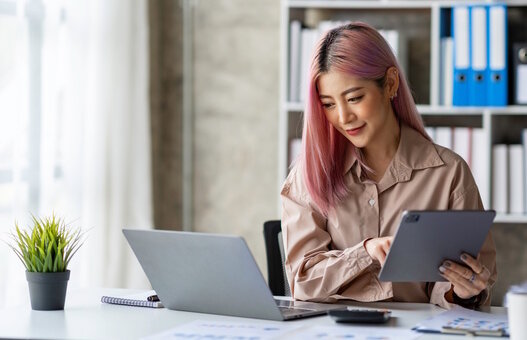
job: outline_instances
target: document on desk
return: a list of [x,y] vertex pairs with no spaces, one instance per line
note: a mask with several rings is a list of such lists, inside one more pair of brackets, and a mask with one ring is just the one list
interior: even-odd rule
[[451,309],[433,317],[427,319],[416,325],[413,329],[420,332],[437,333],[450,333],[470,335],[481,335],[504,336],[509,336],[507,314],[494,314],[481,312],[467,309],[459,306],[456,306]]
[[351,326],[347,323],[346,325],[336,326],[316,326],[300,331],[290,338],[292,339],[299,340],[322,339],[342,339],[365,340],[375,339],[390,340],[410,340],[418,338],[423,335],[408,329],[405,329],[390,327]]
[[157,340],[180,339],[231,339],[242,340],[273,339],[282,338],[285,334],[298,328],[300,326],[290,324],[276,323],[224,322],[218,321],[197,320],[193,322],[181,325],[164,332],[143,338],[143,340]]

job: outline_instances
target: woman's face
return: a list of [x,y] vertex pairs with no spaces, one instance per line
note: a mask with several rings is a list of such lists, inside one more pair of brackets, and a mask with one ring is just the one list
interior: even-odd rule
[[379,88],[376,82],[355,77],[342,72],[330,70],[319,77],[318,88],[319,98],[328,121],[354,145],[359,148],[367,147],[373,141],[377,141],[387,135],[382,132],[393,129],[392,123],[397,123],[390,102],[390,97],[395,91],[388,86],[383,89]]

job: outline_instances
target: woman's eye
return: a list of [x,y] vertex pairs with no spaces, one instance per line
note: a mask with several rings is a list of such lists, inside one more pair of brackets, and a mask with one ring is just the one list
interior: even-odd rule
[[362,96],[354,97],[348,99],[348,102],[354,103],[358,101],[363,98],[363,94]]
[[322,105],[324,109],[328,109],[332,107],[334,105],[331,103],[322,103]]

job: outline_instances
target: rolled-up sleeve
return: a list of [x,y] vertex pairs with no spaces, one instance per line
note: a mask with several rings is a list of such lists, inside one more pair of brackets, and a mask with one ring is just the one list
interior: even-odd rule
[[332,296],[337,294],[374,262],[364,248],[363,241],[352,247],[342,250],[330,250],[331,237],[326,228],[327,222],[322,214],[310,201],[307,197],[307,191],[294,169],[281,190],[282,206],[282,231],[286,256],[285,264],[288,281],[291,288],[292,296],[296,299],[303,300],[331,302],[336,300]]
[[[483,210],[484,208],[477,188],[467,165],[465,171],[459,174],[457,185],[454,186],[450,199],[449,210]],[[478,258],[481,262],[491,273],[487,288],[481,294],[479,305],[490,305],[491,299],[490,291],[497,278],[496,257],[496,250],[490,230],[479,253]],[[452,305],[445,299],[445,295],[451,288],[451,283],[447,282],[437,282],[433,286],[430,296],[430,302],[449,309]]]

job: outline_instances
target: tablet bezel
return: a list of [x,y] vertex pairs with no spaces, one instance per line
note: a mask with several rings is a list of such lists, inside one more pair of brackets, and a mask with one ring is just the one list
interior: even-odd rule
[[403,212],[399,226],[385,262],[378,276],[380,281],[397,282],[438,282],[447,280],[440,275],[439,266],[448,259],[461,264],[460,255],[464,252],[476,257],[480,250],[489,232],[496,214],[495,210],[453,210],[431,211],[410,210]]

